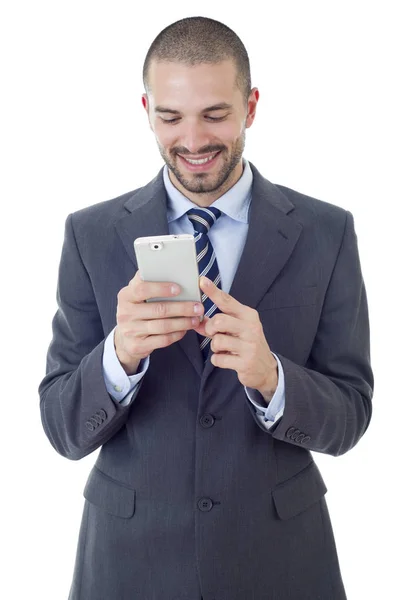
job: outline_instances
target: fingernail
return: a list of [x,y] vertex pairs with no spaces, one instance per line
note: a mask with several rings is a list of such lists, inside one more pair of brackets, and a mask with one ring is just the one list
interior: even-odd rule
[[199,319],[197,317],[193,317],[191,320],[193,325],[195,326],[199,325]]
[[193,311],[198,314],[201,312],[201,306],[203,305],[199,304],[195,304],[193,308]]
[[174,284],[171,287],[171,293],[175,295],[179,293],[179,291],[180,291],[178,286]]

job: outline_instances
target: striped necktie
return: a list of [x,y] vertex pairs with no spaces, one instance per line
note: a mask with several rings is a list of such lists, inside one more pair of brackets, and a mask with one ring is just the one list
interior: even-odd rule
[[[195,240],[199,273],[200,276],[207,276],[215,285],[221,289],[221,279],[214,250],[208,236],[209,229],[221,215],[221,211],[215,208],[212,207],[208,208],[200,208],[192,209],[187,212],[188,217],[192,223],[195,233]],[[204,292],[202,295],[202,302],[204,306],[204,315],[211,318],[215,314],[220,311]],[[199,335],[200,347],[205,361],[208,355],[209,350],[210,338]]]

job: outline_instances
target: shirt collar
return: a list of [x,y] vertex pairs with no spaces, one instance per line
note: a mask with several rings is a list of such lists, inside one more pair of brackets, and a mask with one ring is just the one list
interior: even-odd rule
[[[251,191],[253,180],[253,175],[249,164],[247,160],[243,158],[244,169],[242,175],[235,185],[213,203],[212,206],[216,208],[233,219],[244,223],[248,223],[248,215],[251,198]],[[163,177],[164,183],[167,193],[167,218],[169,223],[182,217],[189,209],[198,207],[181,193],[172,183],[169,176],[167,164],[163,170]]]

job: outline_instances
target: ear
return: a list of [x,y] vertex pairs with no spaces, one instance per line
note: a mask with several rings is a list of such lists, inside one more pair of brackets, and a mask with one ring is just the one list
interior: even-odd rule
[[255,118],[256,113],[256,109],[259,98],[259,90],[256,88],[252,88],[248,101],[247,107],[246,128],[249,128],[252,124]]
[[149,105],[148,98],[147,94],[142,94],[142,104],[147,113],[149,112]]
[[150,119],[149,102],[149,100],[147,94],[142,94],[142,96],[141,101],[142,99],[142,104],[146,112],[148,117],[148,121],[151,129],[153,132],[153,130]]

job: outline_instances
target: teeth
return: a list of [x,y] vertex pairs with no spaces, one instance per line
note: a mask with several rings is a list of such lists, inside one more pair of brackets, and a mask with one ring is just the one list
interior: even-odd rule
[[185,157],[185,161],[186,159],[190,164],[197,165],[203,164],[208,162],[213,159],[216,155],[217,153],[205,159],[193,160]]

